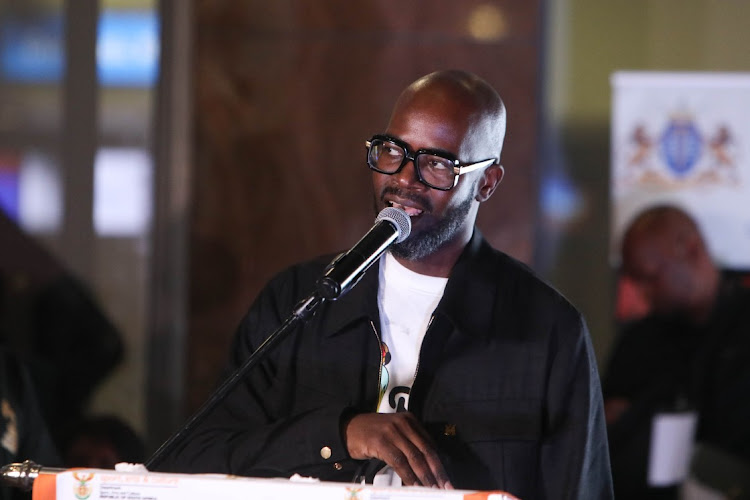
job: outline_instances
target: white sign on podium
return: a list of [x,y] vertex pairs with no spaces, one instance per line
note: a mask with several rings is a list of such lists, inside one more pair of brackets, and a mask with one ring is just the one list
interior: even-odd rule
[[92,469],[73,469],[53,474],[40,474],[34,482],[33,500],[202,500],[213,498],[225,500],[288,500],[298,498],[311,500],[519,500],[513,496],[504,492],[453,490],[444,490],[422,487],[379,487],[349,483],[325,482],[307,478],[279,479],[262,479],[213,474],[185,474],[138,472]]

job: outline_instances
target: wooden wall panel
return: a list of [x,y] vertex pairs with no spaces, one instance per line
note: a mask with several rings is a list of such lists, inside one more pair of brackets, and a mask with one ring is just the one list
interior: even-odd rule
[[[535,171],[539,83],[541,1],[444,1],[326,0],[287,1],[225,0],[197,0],[194,6],[196,37],[194,55],[195,154],[194,199],[191,219],[188,399],[191,411],[203,401],[215,383],[235,327],[261,287],[273,274],[295,261],[350,247],[372,224],[374,216],[369,172],[364,161],[364,140],[385,128],[393,102],[406,85],[423,74],[439,69],[458,68],[476,72],[496,87],[508,106],[508,131],[502,161],[506,168],[506,178],[492,199],[480,209],[479,227],[495,246],[527,262],[531,261],[537,196]],[[481,38],[483,26],[495,29],[495,37]],[[471,22],[480,35],[471,35]]]

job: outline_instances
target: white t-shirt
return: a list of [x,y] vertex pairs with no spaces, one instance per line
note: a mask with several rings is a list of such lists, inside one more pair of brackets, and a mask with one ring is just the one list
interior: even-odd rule
[[[415,377],[421,345],[433,312],[441,299],[448,279],[418,274],[401,265],[390,253],[386,252],[381,258],[380,263],[378,302],[381,321],[381,352],[384,358],[381,374],[381,391],[378,411],[382,413],[392,413],[408,410],[409,393]],[[376,485],[401,485],[401,480],[387,467],[375,480]]]

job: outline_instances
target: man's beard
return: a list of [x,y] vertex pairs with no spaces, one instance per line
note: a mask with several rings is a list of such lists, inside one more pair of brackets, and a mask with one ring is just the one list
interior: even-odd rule
[[472,198],[467,197],[463,202],[449,210],[444,217],[438,220],[436,224],[421,231],[413,231],[403,242],[394,244],[389,247],[392,254],[403,259],[413,261],[419,260],[436,252],[455,237],[472,207]]

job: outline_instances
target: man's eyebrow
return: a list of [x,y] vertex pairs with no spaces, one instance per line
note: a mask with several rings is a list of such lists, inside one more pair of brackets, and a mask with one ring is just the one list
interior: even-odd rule
[[437,153],[440,155],[446,156],[450,158],[457,158],[456,154],[450,151],[439,148],[423,148],[422,151],[427,151],[433,153]]
[[378,135],[382,136],[381,137],[389,140],[406,146],[410,151],[415,151],[409,143],[398,136],[391,134],[386,133],[382,133]]
[[395,139],[407,145],[412,152],[422,151],[430,153],[434,153],[456,159],[458,158],[456,154],[450,151],[440,148],[431,147],[416,149],[409,143],[398,136],[391,134],[384,133],[383,136],[388,138]]
[[431,147],[416,149],[408,142],[403,139],[399,136],[392,134],[386,133],[382,133],[381,136],[394,140],[406,145],[409,151],[415,153],[418,151],[422,151],[428,153],[446,157],[458,161],[458,155],[451,151],[440,148]]

